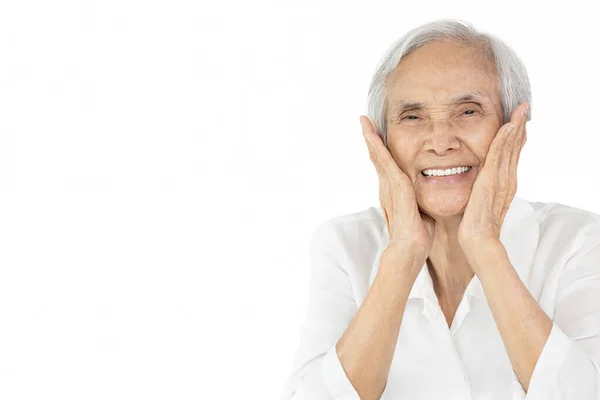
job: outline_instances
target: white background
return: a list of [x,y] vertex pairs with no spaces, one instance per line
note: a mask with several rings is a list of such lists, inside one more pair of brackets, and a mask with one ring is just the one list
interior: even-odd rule
[[532,84],[532,118],[519,166],[519,196],[532,201],[554,201],[600,213],[598,98],[600,91],[597,18],[592,2],[544,3],[542,10],[521,2],[444,1],[344,2],[227,2],[216,5],[195,1],[3,1],[0,7],[0,399],[276,399],[289,374],[308,300],[308,241],[317,224],[332,217],[378,206],[378,181],[360,130],[359,115],[366,113],[367,86],[384,50],[409,29],[438,18],[460,18],[505,40],[525,62]]

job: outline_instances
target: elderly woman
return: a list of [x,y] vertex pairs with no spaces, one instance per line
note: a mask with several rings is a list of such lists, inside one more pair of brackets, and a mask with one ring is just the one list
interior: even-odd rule
[[317,228],[309,243],[312,266],[307,318],[300,332],[300,343],[283,395],[283,399],[488,399],[571,400],[600,399],[600,215],[555,203],[528,202],[515,196],[518,158],[526,139],[526,129],[531,99],[526,69],[511,49],[497,38],[474,30],[470,24],[452,20],[441,20],[417,27],[394,44],[375,74],[369,92],[368,118],[361,115],[362,132],[380,181],[380,207],[330,219]]

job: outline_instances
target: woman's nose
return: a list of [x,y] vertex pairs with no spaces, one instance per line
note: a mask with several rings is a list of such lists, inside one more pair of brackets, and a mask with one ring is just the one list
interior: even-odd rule
[[453,132],[451,127],[446,124],[440,124],[432,128],[429,136],[425,142],[425,150],[427,151],[434,152],[440,155],[445,155],[448,151],[460,148],[460,142]]

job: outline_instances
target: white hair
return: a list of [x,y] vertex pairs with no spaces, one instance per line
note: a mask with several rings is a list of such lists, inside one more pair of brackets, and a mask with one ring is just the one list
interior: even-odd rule
[[395,42],[391,46],[382,59],[372,79],[368,93],[367,116],[372,120],[387,148],[387,126],[386,115],[388,96],[387,79],[404,57],[425,44],[436,41],[453,40],[473,47],[495,63],[497,74],[496,86],[499,90],[503,116],[503,124],[508,122],[513,109],[522,102],[527,101],[530,106],[527,119],[531,120],[531,91],[529,79],[524,64],[510,47],[493,35],[478,31],[468,22],[452,19],[444,19],[427,23],[411,30]]

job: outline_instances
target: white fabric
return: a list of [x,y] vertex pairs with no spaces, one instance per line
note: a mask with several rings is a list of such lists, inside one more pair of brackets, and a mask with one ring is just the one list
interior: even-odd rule
[[[600,399],[600,215],[557,203],[531,202],[515,197],[505,218],[499,238],[507,250],[511,263],[530,292],[553,321],[553,328],[533,372],[527,395],[516,377],[477,276],[471,280],[449,329],[434,291],[428,268],[424,265],[410,292],[386,386],[381,399],[387,400],[424,399],[482,399],[575,400]],[[281,399],[286,400],[360,399],[337,357],[335,346],[364,300],[377,272],[380,255],[390,241],[381,207],[371,207],[360,212],[335,217],[319,225],[310,240],[311,268],[309,302],[305,321],[300,330],[300,342]]]

